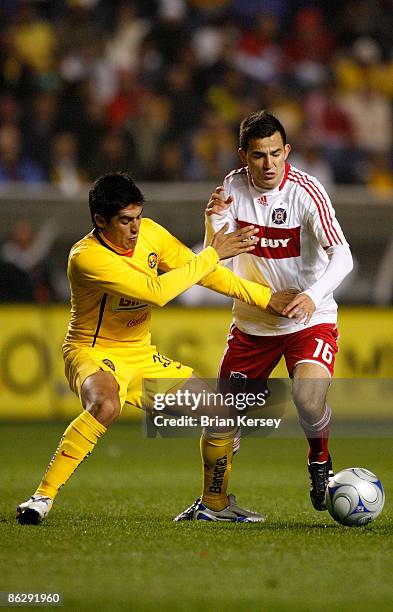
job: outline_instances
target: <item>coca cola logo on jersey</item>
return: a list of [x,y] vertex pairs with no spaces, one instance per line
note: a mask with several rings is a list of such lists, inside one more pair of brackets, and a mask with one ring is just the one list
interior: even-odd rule
[[279,225],[284,224],[286,223],[287,217],[287,213],[285,209],[281,208],[277,208],[272,210],[272,222]]

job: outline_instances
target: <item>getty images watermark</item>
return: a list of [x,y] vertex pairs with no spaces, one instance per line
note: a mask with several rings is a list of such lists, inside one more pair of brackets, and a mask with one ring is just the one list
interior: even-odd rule
[[193,392],[187,389],[179,389],[174,393],[154,393],[153,398],[153,413],[152,417],[153,423],[157,428],[176,427],[207,427],[211,428],[244,427],[279,429],[282,419],[273,417],[248,416],[247,412],[252,409],[263,408],[266,403],[266,393],[262,392],[258,393],[234,393],[228,392],[224,393],[207,391]]

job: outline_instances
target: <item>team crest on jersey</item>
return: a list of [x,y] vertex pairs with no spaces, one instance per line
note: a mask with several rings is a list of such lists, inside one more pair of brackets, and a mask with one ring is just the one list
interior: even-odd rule
[[112,371],[115,371],[115,367],[112,361],[108,359],[103,359],[103,363],[109,367]]
[[149,267],[152,269],[153,269],[157,266],[158,258],[157,254],[154,252],[153,252],[149,254],[147,259]]
[[277,208],[272,211],[272,221],[273,223],[281,225],[281,224],[285,224],[287,219],[287,213],[285,209],[281,208]]

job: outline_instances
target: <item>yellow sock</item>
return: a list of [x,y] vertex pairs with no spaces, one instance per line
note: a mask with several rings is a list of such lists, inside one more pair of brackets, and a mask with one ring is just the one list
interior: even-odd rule
[[107,429],[88,412],[84,410],[67,428],[62,437],[54,455],[51,460],[42,480],[37,489],[36,494],[49,497],[53,500],[61,488],[79,465],[92,451],[99,438]]
[[232,465],[233,451],[233,435],[229,434],[225,434],[226,437],[210,437],[210,435],[202,434],[200,441],[200,447],[203,465],[203,488],[202,499],[203,503],[213,510],[218,511],[228,506],[227,487]]

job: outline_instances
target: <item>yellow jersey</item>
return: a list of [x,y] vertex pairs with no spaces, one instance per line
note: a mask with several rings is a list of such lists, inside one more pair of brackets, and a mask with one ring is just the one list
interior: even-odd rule
[[[150,345],[150,322],[152,305],[162,306],[196,283],[264,309],[272,295],[269,288],[238,277],[226,267],[220,265],[217,253],[213,247],[208,247],[196,255],[164,228],[149,218],[142,218],[136,245],[132,253],[125,253],[107,241],[101,232],[95,229],[72,247],[70,252],[67,271],[71,289],[71,316],[63,348],[65,353],[76,345],[111,347],[141,347]],[[159,276],[158,269],[167,273]]]

